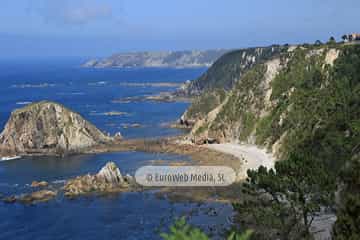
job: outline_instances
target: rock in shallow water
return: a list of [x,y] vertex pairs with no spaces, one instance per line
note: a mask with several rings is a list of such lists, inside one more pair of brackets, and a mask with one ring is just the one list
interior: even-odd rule
[[35,192],[28,194],[26,194],[16,199],[19,200],[21,203],[28,204],[41,202],[45,202],[50,200],[54,198],[57,194],[57,192],[56,191],[46,190],[43,190]]
[[[108,162],[97,174],[93,175],[88,174],[86,175],[77,177],[73,179],[68,180],[62,190],[64,191],[64,195],[68,197],[75,197],[79,195],[93,193],[110,193],[134,190],[137,186],[135,180],[132,176],[128,175],[123,177],[118,167],[112,162]],[[3,202],[8,203],[13,203],[18,202],[24,204],[31,204],[41,202],[45,202],[50,200],[57,196],[58,193],[59,192],[51,189],[43,189],[43,190],[30,193],[24,194],[17,196],[11,196],[0,198]],[[44,181],[40,182],[36,181],[32,181],[31,187],[47,187],[48,183]]]
[[109,162],[104,166],[96,176],[100,179],[104,180],[106,183],[115,184],[122,184],[124,181],[119,169],[114,162]]
[[16,197],[14,196],[8,196],[10,197],[6,197],[2,199],[4,201],[2,202],[9,203],[15,203],[16,201]]
[[47,187],[48,186],[48,182],[44,181],[40,181],[40,182],[37,181],[33,181],[31,185],[31,187],[35,188],[38,187]]
[[114,162],[109,162],[100,170],[98,174],[92,175],[89,174],[84,176],[80,176],[74,179],[68,180],[63,188],[65,196],[72,197],[84,194],[93,193],[99,193],[114,192],[129,189],[129,183],[123,178],[119,169]]

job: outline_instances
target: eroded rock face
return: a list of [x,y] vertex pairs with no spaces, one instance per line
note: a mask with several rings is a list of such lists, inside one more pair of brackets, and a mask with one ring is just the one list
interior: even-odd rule
[[0,136],[0,147],[2,152],[23,153],[31,153],[35,152],[46,153],[58,153],[77,152],[81,150],[98,144],[109,142],[115,140],[107,136],[78,114],[57,103],[45,101],[31,104],[23,108],[13,111],[3,131]]
[[102,180],[108,183],[116,185],[118,184],[122,184],[124,181],[119,169],[114,162],[109,162],[104,166],[96,176],[97,178]]
[[127,189],[129,186],[129,181],[123,178],[121,172],[114,162],[108,162],[96,175],[91,175],[89,174],[84,176],[80,176],[74,179],[68,180],[64,187],[64,192],[65,196],[72,197],[77,196],[82,194],[95,193],[114,192],[119,191],[123,189]]

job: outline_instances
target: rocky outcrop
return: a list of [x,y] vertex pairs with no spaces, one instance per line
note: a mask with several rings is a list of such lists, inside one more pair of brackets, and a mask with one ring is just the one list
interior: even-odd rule
[[48,186],[48,182],[44,181],[39,181],[41,182],[37,181],[33,181],[31,184],[31,187],[35,188],[39,188],[46,187]]
[[46,202],[56,197],[57,196],[57,192],[56,191],[48,190],[42,190],[28,194],[26,194],[16,199],[21,203],[26,204],[38,203],[41,202]]
[[140,67],[179,67],[183,68],[200,67],[208,67],[212,65],[220,56],[227,52],[227,50],[217,50],[199,51],[193,50],[195,51],[175,51],[153,52],[144,52],[124,53],[116,54],[110,57],[99,60],[93,59],[89,61],[82,65],[82,67],[93,68],[102,68],[119,67],[123,68]]
[[42,202],[46,202],[51,200],[57,196],[57,191],[49,190],[42,190],[34,192],[31,193],[23,194],[19,196],[12,196],[6,197],[1,200],[5,203],[7,203],[12,204],[18,202],[22,204],[33,204]]
[[[17,154],[30,154],[34,153],[47,154],[63,154],[75,152],[80,152],[85,149],[100,144],[108,143],[116,140],[106,135],[78,114],[57,103],[46,101],[31,104],[23,108],[13,111],[3,131],[0,136],[0,149],[4,152],[9,152]],[[115,139],[119,141],[119,136]]]
[[68,180],[63,188],[65,196],[70,197],[75,197],[79,195],[85,194],[96,193],[107,193],[112,192],[127,191],[134,183],[133,179],[129,176],[123,177],[118,167],[113,162],[109,162],[95,175],[88,174],[84,176],[80,176],[74,179]]
[[114,162],[109,162],[102,168],[96,176],[99,179],[107,183],[115,185],[119,185],[124,183],[124,180],[121,174],[119,169]]
[[134,178],[129,175],[123,176],[114,162],[108,162],[98,173],[93,175],[89,174],[71,179],[65,182],[63,187],[49,185],[46,181],[33,181],[30,186],[36,190],[33,192],[9,196],[4,197],[0,194],[0,201],[7,203],[35,204],[37,203],[50,201],[57,196],[59,192],[63,192],[66,197],[72,198],[81,195],[95,193],[102,194],[131,191],[135,191],[140,189]]

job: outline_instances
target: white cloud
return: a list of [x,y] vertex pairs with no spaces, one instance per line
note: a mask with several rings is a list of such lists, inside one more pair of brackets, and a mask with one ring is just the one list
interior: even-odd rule
[[104,5],[101,5],[97,6],[88,6],[76,7],[65,9],[62,16],[65,22],[70,23],[80,24],[87,23],[94,20],[99,19],[108,18],[112,16],[112,10],[110,6]]
[[91,0],[36,0],[34,1],[30,1],[29,9],[33,12],[40,14],[40,16],[44,18],[46,22],[60,23],[69,24],[86,24],[97,20],[111,18],[112,16],[112,7],[109,1]]

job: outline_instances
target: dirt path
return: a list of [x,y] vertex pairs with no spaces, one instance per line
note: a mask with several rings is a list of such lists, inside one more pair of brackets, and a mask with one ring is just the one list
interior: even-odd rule
[[233,155],[234,156],[241,160],[242,164],[239,172],[238,179],[244,179],[248,176],[246,173],[248,169],[256,169],[262,165],[268,168],[274,168],[274,159],[272,155],[267,153],[265,149],[261,149],[254,145],[243,145],[232,143],[225,143],[223,144],[215,144],[207,145],[208,148],[221,152]]

